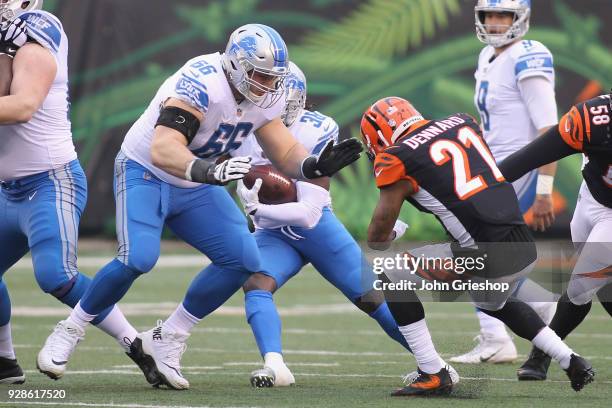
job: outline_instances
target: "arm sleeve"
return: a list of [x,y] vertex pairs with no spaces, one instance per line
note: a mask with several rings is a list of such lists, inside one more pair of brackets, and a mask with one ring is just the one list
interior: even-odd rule
[[296,182],[298,202],[273,205],[260,204],[254,217],[257,225],[263,228],[277,228],[281,226],[287,225],[308,228],[312,228],[317,225],[322,215],[323,208],[331,203],[331,199],[328,191],[322,187],[306,182]]
[[566,143],[560,133],[558,126],[554,126],[532,142],[518,151],[506,158],[498,167],[508,182],[513,182],[528,172],[544,165],[561,159],[568,156],[580,152]]
[[518,87],[531,119],[537,130],[540,130],[552,126],[558,123],[557,108],[555,98],[554,83],[543,76],[531,76],[518,81]]

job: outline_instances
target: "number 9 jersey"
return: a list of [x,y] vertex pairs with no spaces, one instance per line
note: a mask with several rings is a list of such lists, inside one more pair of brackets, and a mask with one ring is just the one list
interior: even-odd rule
[[374,169],[377,186],[382,188],[401,180],[409,180],[415,193],[406,199],[421,211],[432,213],[437,217],[451,237],[462,246],[470,246],[477,242],[500,242],[518,225],[524,224],[513,187],[505,181],[494,160],[476,122],[470,115],[458,113],[439,120],[429,121],[407,133],[375,158]]

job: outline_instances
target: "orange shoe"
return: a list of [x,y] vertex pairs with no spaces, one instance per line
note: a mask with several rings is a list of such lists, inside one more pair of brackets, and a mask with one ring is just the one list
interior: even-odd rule
[[393,396],[418,396],[441,395],[448,395],[452,390],[453,384],[447,367],[443,367],[437,374],[427,374],[418,369],[418,377],[412,382],[404,387],[396,390],[390,394]]

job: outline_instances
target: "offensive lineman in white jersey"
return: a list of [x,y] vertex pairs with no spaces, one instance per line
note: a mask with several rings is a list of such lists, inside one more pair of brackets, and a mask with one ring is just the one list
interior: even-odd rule
[[271,161],[286,174],[299,180],[331,175],[360,157],[361,145],[354,138],[334,145],[329,141],[318,156],[311,155],[296,141],[280,119],[283,104],[283,80],[288,73],[288,51],[280,35],[273,28],[259,24],[248,24],[235,30],[230,37],[224,54],[214,53],[193,58],[163,83],[146,110],[128,132],[116,160],[115,171],[115,192],[119,248],[117,257],[96,274],[90,290],[84,296],[68,319],[60,322],[38,355],[38,362],[51,377],[63,374],[66,364],[55,364],[59,353],[66,362],[84,335],[86,325],[103,310],[119,301],[127,292],[136,278],[152,269],[159,256],[162,229],[166,224],[181,238],[209,257],[212,263],[198,274],[192,282],[182,303],[164,323],[131,339],[134,352],[146,357],[150,363],[145,373],[149,382],[154,385],[164,384],[175,389],[188,389],[190,384],[180,373],[180,359],[186,347],[186,341],[194,325],[217,308],[239,289],[249,276],[260,269],[259,251],[242,214],[222,184],[242,178],[250,169],[250,158],[238,157],[216,163],[218,158],[238,148],[251,131]]
[[[558,122],[554,86],[555,78],[552,53],[538,41],[522,40],[529,28],[530,0],[479,0],[475,8],[476,33],[479,39],[486,44],[479,56],[476,77],[475,103],[480,114],[483,135],[497,163],[501,163],[505,158],[526,145]],[[544,231],[554,220],[552,197],[553,178],[556,170],[556,163],[551,163],[529,173],[513,183],[519,202],[520,210],[524,213],[532,207],[535,229]],[[477,309],[481,332],[476,338],[478,343],[473,350],[450,359],[451,362],[478,364],[484,362],[498,363],[514,361],[517,357],[516,348],[503,323]],[[531,280],[525,279],[514,295],[534,308],[547,324],[552,318],[556,299],[554,295]]]
[[[0,97],[0,281],[0,383],[23,383],[25,377],[15,358],[10,327],[11,305],[7,288],[1,278],[9,268],[30,251],[36,280],[42,290],[49,293],[68,306],[74,307],[87,289],[92,279],[79,272],[76,266],[78,226],[86,202],[87,184],[72,141],[71,124],[68,115],[68,72],[67,65],[68,41],[60,21],[53,15],[40,9],[43,1],[0,0],[0,16],[2,23],[0,34],[0,58],[11,59],[8,70],[0,73],[2,79],[11,77],[9,94]],[[131,358],[129,346],[122,339],[136,334],[136,330],[127,322],[118,308],[110,306],[103,311],[93,323],[115,338]]]

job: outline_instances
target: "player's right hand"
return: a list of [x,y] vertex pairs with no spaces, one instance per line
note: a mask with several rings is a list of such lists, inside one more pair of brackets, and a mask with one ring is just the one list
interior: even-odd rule
[[235,157],[224,161],[221,163],[215,166],[214,175],[216,182],[223,185],[235,180],[240,180],[251,170],[251,157]]
[[5,23],[0,28],[0,53],[4,53],[12,57],[16,55],[18,49],[27,42],[27,31],[26,22],[19,18],[13,20]]
[[237,194],[244,208],[246,213],[250,215],[254,215],[260,203],[258,194],[262,184],[262,179],[258,178],[254,183],[251,189],[247,188],[242,180],[239,180],[237,184]]

